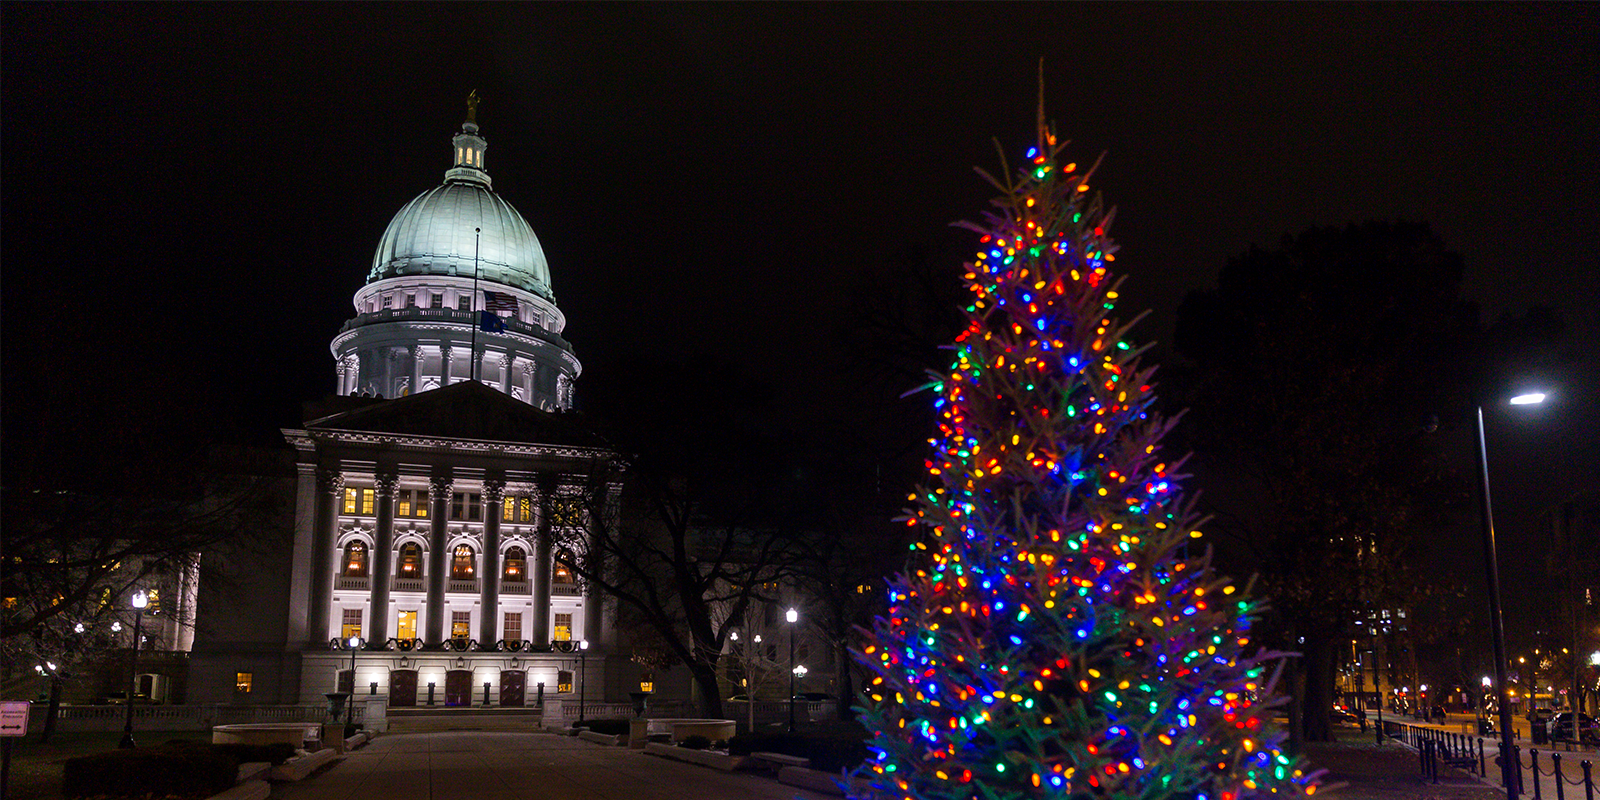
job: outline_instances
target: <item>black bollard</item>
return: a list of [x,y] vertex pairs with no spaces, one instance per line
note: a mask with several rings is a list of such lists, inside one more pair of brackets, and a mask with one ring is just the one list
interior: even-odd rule
[[1561,768],[1561,753],[1551,752],[1553,767],[1555,778],[1557,800],[1564,800],[1564,786],[1565,780]]

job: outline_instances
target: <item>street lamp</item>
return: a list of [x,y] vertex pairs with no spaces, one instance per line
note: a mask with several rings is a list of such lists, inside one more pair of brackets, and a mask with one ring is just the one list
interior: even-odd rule
[[353,722],[353,709],[355,693],[356,662],[357,652],[363,645],[363,641],[360,637],[352,636],[347,639],[346,644],[351,653],[351,690],[346,702],[346,725],[347,727]]
[[579,642],[580,665],[579,718],[579,723],[584,722],[585,718],[586,671],[586,652],[589,647],[589,643],[586,638]]
[[130,666],[130,676],[129,689],[125,698],[126,704],[124,734],[118,746],[123,749],[127,749],[137,747],[133,735],[133,702],[137,687],[137,662],[142,632],[142,614],[148,603],[148,596],[141,590],[134,593],[130,601],[135,611],[136,618],[133,636],[133,647]]
[[[791,666],[795,663],[795,629],[799,616],[797,610],[792,607],[787,609],[785,617],[789,627],[789,634],[790,644],[789,653]],[[795,674],[791,671],[788,730],[793,733],[795,726],[794,694],[795,690]]]
[[[1512,763],[1514,743],[1512,738],[1511,715],[1507,692],[1507,660],[1504,641],[1504,632],[1486,446],[1483,407],[1481,403],[1476,406],[1478,450],[1481,479],[1481,527],[1488,584],[1497,697],[1502,749],[1501,767],[1503,784],[1507,793],[1507,800],[1516,800],[1518,793],[1518,766]],[[1510,405],[1528,405],[1541,403],[1545,398],[1544,393],[1526,393],[1510,398]]]

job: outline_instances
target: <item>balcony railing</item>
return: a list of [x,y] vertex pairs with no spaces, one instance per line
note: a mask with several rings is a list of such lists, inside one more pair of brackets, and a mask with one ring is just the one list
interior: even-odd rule
[[527,595],[531,593],[531,584],[527,581],[521,581],[503,580],[501,584],[501,594],[523,595]]
[[[412,320],[421,321],[449,321],[472,327],[478,326],[478,312],[436,308],[400,308],[361,313],[341,326],[341,333],[367,325],[387,322]],[[516,319],[504,319],[507,330],[548,341],[570,351],[570,345],[564,338],[540,326],[529,324]]]
[[396,577],[394,579],[392,591],[418,592],[422,592],[426,591],[425,579],[421,577]]
[[572,583],[552,583],[551,588],[551,596],[580,596],[581,593],[578,586]]
[[477,593],[480,591],[479,586],[479,582],[476,578],[466,579],[457,579],[453,578],[448,581],[447,591],[451,593]]
[[[396,577],[392,578],[392,591],[424,593],[428,590],[426,577]],[[370,579],[366,577],[336,576],[335,589],[367,591],[370,587]],[[453,579],[448,580],[447,593],[479,593],[481,586],[480,579]],[[512,595],[531,595],[533,585],[531,581],[501,580],[501,593]],[[581,592],[575,583],[552,583],[551,590],[552,596],[579,596]]]
[[341,575],[336,578],[335,588],[342,590],[359,590],[364,591],[369,589],[370,585],[369,577],[365,576],[353,576]]

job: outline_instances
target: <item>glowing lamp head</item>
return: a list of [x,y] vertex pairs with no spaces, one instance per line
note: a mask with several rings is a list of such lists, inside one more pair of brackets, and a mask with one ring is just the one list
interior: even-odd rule
[[137,592],[133,595],[131,600],[133,608],[141,610],[148,606],[148,598],[145,592],[141,590]]
[[[762,642],[762,636],[758,634],[753,637],[753,642],[758,644]],[[1600,661],[1595,662],[1600,664]]]
[[1508,402],[1512,405],[1532,405],[1542,403],[1546,398],[1546,394],[1538,392],[1531,392],[1512,397]]
[[1491,680],[1488,676],[1484,676],[1480,679],[1483,686],[1487,687],[1491,685]]
[[797,665],[792,669],[796,677],[803,678],[806,673],[807,675],[808,669],[803,665]]
[[786,610],[785,618],[788,623],[794,623],[798,621],[798,611],[792,607]]
[[361,646],[361,638],[352,636],[348,638],[347,642],[348,648],[354,650]]
[[580,650],[585,650],[589,649],[589,642],[585,639],[579,641],[579,646]]
[[735,641],[739,641],[739,635],[737,630],[735,630],[730,632],[730,640]]

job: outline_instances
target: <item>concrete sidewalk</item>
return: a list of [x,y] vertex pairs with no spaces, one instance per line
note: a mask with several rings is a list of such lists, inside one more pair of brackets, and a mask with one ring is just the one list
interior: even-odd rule
[[386,735],[347,755],[342,762],[299,783],[273,785],[270,797],[290,800],[537,800],[545,798],[568,800],[676,800],[683,797],[711,800],[822,800],[833,797],[781,784],[772,778],[753,773],[728,773],[618,747],[608,747],[556,734],[483,731],[442,732]]
[[[482,730],[383,735],[367,746],[347,755],[342,762],[300,783],[274,785],[270,797],[288,800],[537,800],[544,797],[568,800],[747,800],[824,800],[832,796],[780,784],[770,777],[751,773],[729,773],[555,734],[486,731]],[[1338,731],[1338,742],[1308,744],[1306,755],[1313,767],[1330,770],[1323,783],[1345,785],[1326,794],[1336,800],[1494,800],[1504,793],[1464,772],[1442,769],[1438,786],[1421,777],[1417,752],[1391,741],[1380,747],[1353,728]]]

